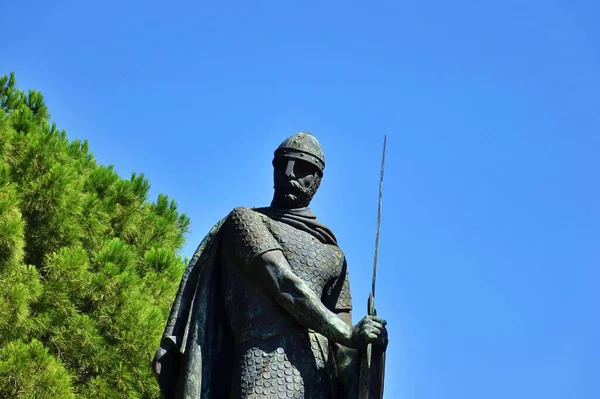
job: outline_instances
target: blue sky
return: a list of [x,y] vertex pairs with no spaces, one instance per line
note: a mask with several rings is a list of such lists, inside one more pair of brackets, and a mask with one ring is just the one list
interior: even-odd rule
[[384,131],[388,136],[377,301],[378,312],[389,321],[390,340],[385,397],[389,399],[493,399],[497,398],[596,399],[600,397],[599,247],[600,213],[598,180],[600,139],[600,4],[593,1],[363,1],[131,2],[23,1],[4,3],[0,20],[0,74],[15,71],[20,88],[43,91],[54,120],[73,138],[87,139],[99,162],[114,165],[124,178],[141,171],[151,180],[153,198],[161,191],[174,198],[193,223],[184,252],[187,257],[211,225],[234,207],[268,205],[272,194],[271,153],[285,137],[303,129],[314,133],[323,146],[328,161],[323,182],[312,209],[334,230],[348,258],[356,321],[365,314],[373,254],[381,148]]

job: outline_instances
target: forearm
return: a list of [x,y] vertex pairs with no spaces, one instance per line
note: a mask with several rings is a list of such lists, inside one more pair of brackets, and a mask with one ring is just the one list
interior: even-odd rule
[[332,341],[341,343],[350,347],[350,340],[352,333],[352,329],[338,317],[323,305],[321,301],[304,282],[295,276],[290,276],[282,275],[280,295],[275,295],[276,300],[280,306],[284,308],[300,323],[320,333]]
[[318,332],[334,342],[338,342],[346,346],[351,346],[352,328],[324,305],[319,298],[308,286],[304,281],[294,274],[282,253],[278,251],[272,251],[264,254],[256,260],[257,264],[252,267],[255,282],[271,295],[278,304],[283,308],[299,323]]

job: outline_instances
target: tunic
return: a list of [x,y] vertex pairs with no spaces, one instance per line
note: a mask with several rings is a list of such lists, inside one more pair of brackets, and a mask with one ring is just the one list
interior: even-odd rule
[[268,251],[281,251],[289,263],[293,272],[303,280],[332,312],[351,311],[351,300],[347,269],[344,254],[337,245],[322,242],[309,233],[248,208],[235,208],[224,222],[221,250],[226,261],[223,266],[222,281],[225,308],[233,337],[233,366],[230,399],[287,398],[321,399],[334,397],[335,377],[335,362],[327,338],[299,324],[270,297],[249,281],[247,275],[252,272],[253,260]]

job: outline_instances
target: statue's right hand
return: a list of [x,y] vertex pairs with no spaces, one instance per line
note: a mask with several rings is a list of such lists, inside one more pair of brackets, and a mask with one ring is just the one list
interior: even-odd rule
[[376,316],[370,316],[366,316],[353,327],[351,341],[352,347],[357,348],[363,347],[365,345],[377,341],[384,330],[384,328],[387,323],[384,319]]

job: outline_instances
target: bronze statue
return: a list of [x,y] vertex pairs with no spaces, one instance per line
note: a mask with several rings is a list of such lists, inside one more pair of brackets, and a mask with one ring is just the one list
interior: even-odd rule
[[[318,141],[309,133],[299,133],[284,140],[274,153],[274,196],[270,206],[262,208],[236,208],[213,227],[198,247],[184,274],[153,364],[153,370],[165,398],[213,399],[290,398],[323,399],[357,398],[361,357],[367,344],[372,344],[374,385],[382,383],[384,353],[387,346],[386,321],[375,316],[367,316],[353,327],[351,319],[352,304],[345,257],[330,229],[318,221],[308,207],[320,184],[325,166],[325,159]],[[383,386],[373,386],[369,397],[380,399]]]

